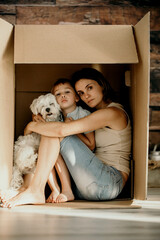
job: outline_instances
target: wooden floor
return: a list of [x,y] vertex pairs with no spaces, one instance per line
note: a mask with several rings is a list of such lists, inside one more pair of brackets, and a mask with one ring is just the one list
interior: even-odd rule
[[113,240],[156,240],[160,239],[160,188],[158,189],[149,189],[148,197],[147,201],[140,202],[136,202],[143,207],[134,209],[87,209],[65,208],[54,208],[27,206],[21,207],[17,207],[13,209],[6,209],[0,208],[0,240],[43,240],[41,239],[50,240],[73,240],[71,239],[77,240],[81,239],[88,240],[100,240],[104,239]]

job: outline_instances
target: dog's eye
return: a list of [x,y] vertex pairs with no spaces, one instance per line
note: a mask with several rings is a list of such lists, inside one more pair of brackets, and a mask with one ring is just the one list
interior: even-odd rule
[[51,105],[54,106],[56,105],[54,103],[50,103],[50,107]]

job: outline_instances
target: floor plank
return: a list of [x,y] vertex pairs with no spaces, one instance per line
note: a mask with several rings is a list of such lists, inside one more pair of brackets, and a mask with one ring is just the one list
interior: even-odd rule
[[[44,239],[48,240],[52,239],[65,240],[80,239],[95,240],[99,239],[102,240],[107,238],[117,240],[140,240],[155,240],[159,239],[160,233],[160,189],[149,189],[148,196],[148,200],[143,202],[148,203],[148,206],[142,203],[142,208],[138,209],[83,209],[55,207],[32,206],[18,207],[11,209],[6,209],[0,208],[0,239],[5,240],[19,240],[17,239],[30,240],[35,239],[39,240]],[[45,208],[50,209],[47,212]]]

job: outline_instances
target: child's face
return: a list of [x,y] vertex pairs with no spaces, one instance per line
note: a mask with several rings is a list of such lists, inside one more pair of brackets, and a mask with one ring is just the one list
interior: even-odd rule
[[68,109],[76,106],[76,102],[80,101],[79,100],[79,99],[71,85],[68,83],[63,83],[65,84],[60,84],[54,87],[53,91],[51,92],[55,95],[56,99],[62,110]]

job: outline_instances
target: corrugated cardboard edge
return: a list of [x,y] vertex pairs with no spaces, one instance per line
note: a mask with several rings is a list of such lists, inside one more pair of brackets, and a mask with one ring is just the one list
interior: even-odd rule
[[0,124],[1,129],[0,138],[1,155],[0,158],[0,189],[7,188],[9,184],[12,173],[12,163],[11,159],[13,158],[13,152],[14,130],[14,108],[15,110],[14,101],[15,88],[14,69],[14,64],[13,53],[14,49],[13,44],[13,26],[0,18],[0,43],[1,41],[0,48],[0,87],[1,91],[0,98],[0,107],[1,111]]
[[134,28],[135,37],[137,46],[137,50],[139,58],[139,63],[132,66],[132,71],[133,73],[131,90],[132,88],[131,100],[132,104],[132,111],[134,122],[133,121],[134,126],[133,133],[134,137],[133,148],[133,156],[135,168],[134,169],[134,199],[145,200],[147,197],[147,187],[148,165],[148,150],[149,128],[149,98],[150,70],[150,27],[149,29],[150,23],[150,13],[147,13]]

